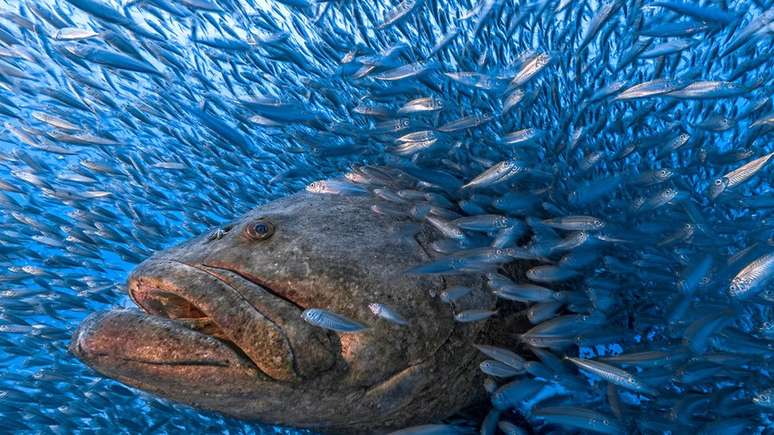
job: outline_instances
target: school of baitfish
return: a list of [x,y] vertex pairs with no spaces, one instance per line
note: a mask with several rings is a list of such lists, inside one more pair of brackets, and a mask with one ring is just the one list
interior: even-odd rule
[[[391,203],[430,223],[447,238],[434,247],[446,257],[410,271],[419,274],[485,274],[495,296],[525,303],[524,314],[535,327],[517,337],[511,349],[480,346],[493,406],[483,421],[408,428],[405,433],[449,433],[480,424],[481,434],[579,431],[603,433],[755,433],[772,431],[774,330],[774,223],[772,213],[774,1],[766,0],[489,0],[449,2],[418,0],[372,2],[293,0],[0,1],[0,287],[0,428],[13,432],[62,433],[81,429],[141,431],[256,431],[254,426],[158,400],[96,376],[66,352],[70,335],[84,314],[125,301],[119,284],[132,266],[164,246],[227,221],[262,202],[308,186],[310,191],[351,194],[368,189],[369,179],[309,184],[345,171],[356,163],[384,163],[418,180],[419,191],[373,191],[383,201],[373,211],[389,214]],[[513,260],[534,264],[519,281],[497,274],[498,267]],[[351,320],[318,310],[307,318],[329,324]],[[483,321],[497,312],[458,312],[457,321]],[[405,320],[378,303],[370,310],[401,325]],[[465,297],[466,288],[450,288],[438,296],[446,302]]]

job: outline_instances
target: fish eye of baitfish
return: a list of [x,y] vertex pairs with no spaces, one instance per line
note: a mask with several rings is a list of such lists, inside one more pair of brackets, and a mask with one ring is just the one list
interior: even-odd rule
[[249,224],[245,228],[245,233],[247,237],[253,240],[265,240],[271,237],[274,233],[275,229],[273,224],[267,220],[262,218],[254,222]]
[[222,227],[217,228],[213,231],[207,236],[207,242],[211,241],[218,240],[222,239],[226,233],[227,233],[235,226],[234,223],[229,223]]

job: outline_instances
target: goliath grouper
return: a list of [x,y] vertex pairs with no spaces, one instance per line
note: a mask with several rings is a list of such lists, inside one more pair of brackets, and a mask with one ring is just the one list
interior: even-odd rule
[[[504,332],[503,320],[468,322],[495,309],[495,297],[483,288],[482,278],[455,275],[440,277],[409,274],[407,270],[438,255],[428,245],[440,235],[429,225],[414,222],[406,215],[373,212],[374,198],[355,185],[333,180],[332,185],[347,186],[354,191],[337,194],[304,191],[257,208],[231,224],[150,257],[131,274],[128,283],[129,295],[143,311],[117,310],[92,314],[75,333],[70,349],[87,364],[107,376],[173,400],[243,418],[336,432],[371,432],[441,419],[483,396],[479,351],[471,344],[496,341],[493,329]],[[364,329],[351,333],[330,331],[303,321],[302,312],[311,307],[344,316],[340,321],[363,325]],[[473,291],[449,304],[442,301],[442,291],[464,285]],[[381,306],[401,315],[403,325],[377,317],[368,307]]]

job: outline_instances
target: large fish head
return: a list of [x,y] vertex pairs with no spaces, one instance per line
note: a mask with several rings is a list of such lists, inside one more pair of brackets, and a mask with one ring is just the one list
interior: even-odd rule
[[[405,271],[432,258],[428,246],[435,235],[429,226],[420,226],[406,217],[387,216],[372,212],[372,197],[319,194],[304,191],[254,209],[229,225],[152,256],[137,267],[128,280],[128,293],[142,311],[119,310],[93,314],[76,331],[70,349],[83,361],[106,376],[174,400],[239,417],[295,426],[347,428],[393,427],[447,415],[471,400],[478,357],[472,345],[487,323],[454,323],[454,310],[493,308],[493,297],[482,289],[480,278],[422,277],[409,275]],[[308,308],[323,308],[369,326],[359,333],[336,333],[305,322],[301,313]],[[468,284],[476,289],[453,307],[436,297],[446,286]],[[405,327],[378,317],[369,310],[369,303],[385,304],[401,314],[410,323]]]

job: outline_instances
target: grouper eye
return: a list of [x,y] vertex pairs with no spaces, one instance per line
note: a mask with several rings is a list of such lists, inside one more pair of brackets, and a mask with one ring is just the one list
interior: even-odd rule
[[267,239],[273,235],[274,231],[274,227],[272,223],[265,219],[259,219],[259,220],[250,224],[245,227],[245,233],[248,238],[255,240],[263,240]]

